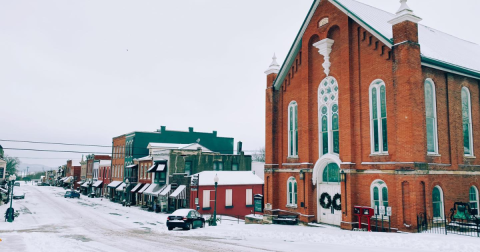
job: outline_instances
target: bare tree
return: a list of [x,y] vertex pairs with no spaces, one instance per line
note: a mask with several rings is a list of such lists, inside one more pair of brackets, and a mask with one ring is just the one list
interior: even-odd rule
[[265,162],[265,148],[263,147],[261,148],[252,155],[253,159],[253,161],[260,162]]
[[17,171],[17,169],[21,162],[20,161],[17,157],[5,156],[4,159],[5,160],[7,164],[6,165],[6,172],[7,172],[11,175],[16,173]]

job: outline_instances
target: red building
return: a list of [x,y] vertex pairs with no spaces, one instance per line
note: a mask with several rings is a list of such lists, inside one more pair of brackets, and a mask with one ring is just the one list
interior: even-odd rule
[[99,185],[99,187],[101,186],[102,190],[101,195],[108,195],[108,189],[107,185],[112,181],[111,178],[111,162],[107,160],[101,160],[99,166],[99,174],[98,181],[102,181],[101,185]]
[[416,232],[418,214],[425,214],[430,218],[445,219],[456,201],[467,202],[478,209],[480,184],[477,178],[480,173],[480,161],[474,154],[475,149],[480,150],[480,46],[425,26],[403,0],[400,9],[394,14],[351,0],[315,0],[282,66],[274,61],[267,71],[266,96],[265,203],[271,203],[273,215],[281,210],[297,213],[301,221],[327,223],[350,229],[358,223],[353,213],[353,205],[392,207],[391,226],[403,231]]
[[213,214],[215,199],[215,192],[214,179],[216,175],[218,176],[217,195],[217,214],[222,215],[240,216],[243,217],[253,212],[254,207],[253,196],[257,194],[263,195],[263,189],[264,181],[250,171],[203,171],[195,175],[199,174],[198,187],[192,183],[190,197],[190,208],[196,209],[195,200],[198,196],[199,209],[198,211],[203,214]]
[[80,186],[77,182],[81,180],[81,167],[79,163],[76,163],[79,165],[74,165],[71,159],[67,161],[66,169],[67,169],[66,173],[66,177],[70,176],[74,178],[69,182],[73,183],[73,187],[76,189]]

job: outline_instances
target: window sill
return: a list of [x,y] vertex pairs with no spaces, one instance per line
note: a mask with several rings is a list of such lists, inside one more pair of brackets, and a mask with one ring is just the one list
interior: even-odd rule
[[288,205],[287,203],[286,207],[291,208],[295,208],[296,210],[297,206],[298,205]]
[[233,206],[225,206],[226,209],[231,209],[235,206],[231,205]]
[[436,157],[441,157],[441,155],[437,153],[427,153],[427,156]]
[[287,156],[288,159],[298,159],[298,156]]
[[474,156],[464,156],[465,159],[476,159],[476,157]]
[[370,155],[371,157],[374,156],[389,156],[389,153],[371,153]]

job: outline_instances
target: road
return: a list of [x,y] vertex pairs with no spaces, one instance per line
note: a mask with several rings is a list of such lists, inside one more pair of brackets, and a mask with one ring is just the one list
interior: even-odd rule
[[[20,189],[27,193],[24,200],[14,200],[13,205],[15,209],[20,211],[20,216],[11,223],[0,221],[0,252],[71,252],[106,251],[110,252],[139,251],[221,251],[334,251],[338,252],[349,251],[393,251],[480,251],[480,238],[423,234],[405,234],[356,232],[341,230],[336,227],[321,225],[317,227],[272,225],[247,225],[242,222],[224,220],[216,227],[199,228],[187,231],[180,230],[168,231],[165,225],[167,215],[148,212],[136,207],[123,207],[119,204],[98,198],[92,199],[83,196],[79,199],[67,199],[63,197],[65,189],[57,187],[41,187],[22,184]],[[0,211],[3,215],[8,206],[2,204]]]

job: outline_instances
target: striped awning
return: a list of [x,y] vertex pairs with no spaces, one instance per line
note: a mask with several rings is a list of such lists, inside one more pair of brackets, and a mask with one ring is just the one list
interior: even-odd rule
[[169,184],[159,193],[159,197],[168,197],[171,193],[171,184]]
[[186,199],[186,186],[184,185],[180,185],[170,196],[170,198],[181,199]]
[[142,183],[137,183],[137,184],[131,191],[131,193],[135,193],[138,189],[139,190],[142,185]]
[[136,193],[141,194],[151,185],[148,183],[146,184]]

